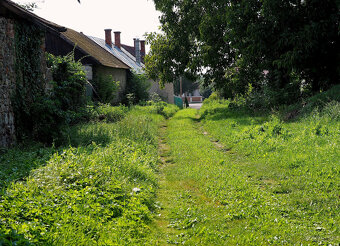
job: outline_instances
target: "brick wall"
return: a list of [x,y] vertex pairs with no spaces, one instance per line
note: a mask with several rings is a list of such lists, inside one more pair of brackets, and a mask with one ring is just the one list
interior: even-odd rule
[[0,17],[0,147],[9,147],[15,143],[15,137],[14,118],[13,111],[11,103],[11,95],[15,88],[15,52],[14,21]]

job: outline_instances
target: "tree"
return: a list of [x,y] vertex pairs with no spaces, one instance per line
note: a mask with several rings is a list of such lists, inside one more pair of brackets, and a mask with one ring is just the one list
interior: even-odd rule
[[[30,3],[21,4],[19,5],[29,11],[33,12],[34,10],[34,9],[38,8],[38,6],[36,2],[28,2]],[[77,0],[79,4],[80,2],[81,4],[80,0]]]
[[20,5],[21,7],[29,11],[33,12],[35,8],[36,9],[38,7],[36,3],[34,2],[29,2],[31,3],[21,4]]
[[211,84],[225,96],[230,97],[247,92],[250,87],[257,91],[270,90],[274,91],[275,97],[283,97],[277,103],[285,102],[292,97],[299,96],[302,87],[315,91],[327,89],[331,85],[339,82],[339,4],[334,0],[289,0],[184,0],[180,1],[170,0],[154,0],[157,10],[162,12],[161,20],[163,34],[150,34],[147,40],[151,45],[151,51],[146,58],[146,70],[149,75],[160,78],[162,83],[171,81],[180,74],[203,75],[207,84]]

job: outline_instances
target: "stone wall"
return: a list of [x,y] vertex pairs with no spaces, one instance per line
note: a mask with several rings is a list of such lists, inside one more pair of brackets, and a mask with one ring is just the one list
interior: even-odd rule
[[0,147],[9,147],[15,143],[15,136],[14,119],[13,110],[11,102],[12,91],[13,92],[15,88],[15,45],[14,24],[14,20],[7,19],[0,17]]

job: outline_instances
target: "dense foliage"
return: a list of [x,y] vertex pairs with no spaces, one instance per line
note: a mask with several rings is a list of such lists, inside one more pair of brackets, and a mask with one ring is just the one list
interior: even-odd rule
[[15,26],[15,43],[16,61],[15,65],[16,73],[16,82],[15,91],[12,99],[17,139],[20,141],[28,139],[32,139],[51,144],[50,143],[61,134],[63,126],[69,123],[76,118],[79,110],[85,106],[85,91],[86,78],[85,74],[80,63],[75,61],[72,53],[64,57],[55,57],[52,55],[47,54],[47,66],[52,70],[53,78],[51,85],[47,85],[44,76],[45,64],[45,55],[42,48],[44,33],[40,28],[28,23],[18,22]]
[[117,92],[119,87],[119,83],[118,81],[114,81],[112,75],[101,75],[97,77],[96,78],[93,84],[94,85],[95,93],[94,98],[102,103],[109,103],[113,104],[114,102],[115,97],[117,96]]
[[[85,73],[80,63],[75,61],[72,54],[64,57],[55,57],[52,55],[47,54],[47,65],[52,70],[53,78],[50,86],[47,86],[42,74],[45,57],[41,48],[43,38],[41,30],[33,26],[18,24],[16,26],[16,67],[17,77],[15,93],[12,100],[14,109],[16,130],[17,136],[19,140],[33,139],[50,144],[54,140],[59,137],[65,124],[68,124],[79,116],[76,114],[84,107],[86,102],[84,93],[86,81]],[[35,38],[26,38],[29,36]]]
[[86,76],[85,72],[81,63],[74,60],[74,55],[75,54],[71,53],[63,57],[59,56],[55,56],[51,54],[47,54],[47,65],[51,68],[53,77],[53,87],[50,93],[51,97],[61,109],[65,111],[70,110],[75,111],[80,108],[85,106],[86,102],[85,95]]
[[109,122],[109,118],[116,112],[125,110],[121,106],[117,109],[107,106],[103,106],[97,111],[104,115],[108,122],[94,122],[73,126],[68,134],[68,147],[64,146],[57,149],[35,146],[31,148],[9,150],[0,157],[0,186],[0,245],[132,245],[143,244],[150,232],[149,224],[153,216],[155,192],[157,185],[156,173],[158,160],[158,127],[163,117],[157,114],[154,105],[144,107],[136,107],[124,112],[121,117],[122,121]]
[[[86,79],[85,74],[80,63],[75,61],[72,54],[64,57],[55,57],[49,54],[47,56],[47,65],[51,68],[53,76],[53,80],[50,87],[45,84],[45,82],[41,82],[39,95],[32,93],[31,96],[35,95],[35,99],[29,111],[25,110],[25,116],[26,118],[17,124],[18,128],[24,127],[27,131],[26,136],[30,137],[33,133],[33,139],[46,143],[51,144],[55,139],[59,138],[63,130],[64,126],[70,123],[78,118],[80,109],[85,106],[85,92],[84,94]],[[25,87],[32,89],[35,82],[29,83]],[[28,99],[19,98],[17,101],[22,104]],[[35,70],[31,70],[26,74],[29,78]],[[33,123],[28,128],[26,124],[32,121]],[[21,117],[17,117],[17,121],[21,119]],[[24,135],[20,132],[19,132],[20,136]],[[39,64],[42,60],[38,60]]]
[[149,79],[143,74],[138,74],[134,72],[129,72],[127,78],[127,82],[125,92],[125,97],[123,100],[124,103],[128,105],[138,104],[140,102],[146,102],[149,98],[149,92],[148,92],[151,85],[151,83]]
[[43,32],[37,27],[31,24],[25,23],[16,23],[15,28],[15,45],[16,59],[15,63],[16,75],[16,85],[14,94],[12,100],[14,111],[16,132],[18,140],[32,136],[38,139],[39,135],[40,121],[40,115],[41,111],[36,106],[41,104],[41,100],[44,94],[45,85],[42,72],[42,66],[43,54],[41,47],[43,40]]
[[339,6],[336,0],[320,1],[316,0],[294,1],[274,0],[259,1],[255,0],[230,1],[217,0],[211,1],[204,0],[194,1],[154,0],[157,9],[162,12],[161,21],[163,34],[150,33],[147,40],[151,45],[151,50],[145,59],[147,73],[153,78],[159,78],[161,83],[173,81],[178,76],[184,74],[202,74],[205,78],[205,84],[212,84],[226,97],[234,97],[239,94],[245,94],[251,87],[253,92],[271,98],[270,104],[288,103],[291,98],[297,98],[306,94],[328,89],[331,85],[339,83],[340,46],[339,39]]

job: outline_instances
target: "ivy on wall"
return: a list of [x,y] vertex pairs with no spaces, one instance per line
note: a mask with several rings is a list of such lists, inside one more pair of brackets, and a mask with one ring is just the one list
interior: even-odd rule
[[16,77],[16,89],[12,101],[14,110],[16,130],[18,139],[21,140],[26,137],[35,137],[38,133],[39,115],[35,115],[40,112],[35,109],[36,105],[40,101],[44,94],[44,81],[42,71],[42,48],[44,33],[40,28],[32,24],[23,22],[15,22],[15,49],[16,61],[15,65]]
[[[49,144],[60,140],[64,130],[67,126],[76,121],[82,119],[82,110],[86,103],[85,92],[86,76],[81,63],[74,60],[74,54],[72,53],[64,57],[55,57],[49,54],[45,54],[42,48],[44,40],[44,31],[38,27],[29,23],[21,22],[15,23],[15,54],[16,88],[12,100],[17,138],[20,141],[27,139],[34,140]],[[46,92],[45,80],[43,75],[46,65],[50,66],[53,76],[52,87]]]

